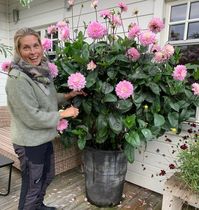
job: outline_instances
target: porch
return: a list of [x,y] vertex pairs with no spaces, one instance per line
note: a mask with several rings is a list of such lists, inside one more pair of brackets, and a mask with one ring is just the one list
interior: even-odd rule
[[[105,209],[105,208],[99,208],[87,202],[85,198],[84,179],[84,175],[79,167],[72,169],[67,171],[56,176],[54,180],[48,189],[45,201],[46,204],[50,205],[55,206],[60,210],[73,210],[71,209],[80,210],[90,210]],[[142,188],[129,182],[125,182],[124,195],[125,195],[121,204],[116,207],[112,208],[106,208],[108,210],[124,209],[139,210],[161,210],[162,202],[162,195],[151,191],[145,188]],[[13,167],[11,189],[9,196],[0,196],[0,210],[16,210],[18,202],[21,183],[20,176],[20,171]],[[7,186],[8,172],[8,168],[4,167],[5,168],[1,168],[0,179],[0,186],[3,186],[3,188],[1,187],[0,191],[4,190]],[[184,205],[183,210],[196,210],[195,208],[188,206]]]

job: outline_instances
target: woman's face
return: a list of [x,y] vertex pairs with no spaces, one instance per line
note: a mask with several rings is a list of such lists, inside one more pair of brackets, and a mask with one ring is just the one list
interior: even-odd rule
[[23,60],[35,66],[39,65],[41,62],[43,55],[43,49],[40,43],[39,42],[37,37],[33,35],[27,35],[21,38],[20,37],[19,44],[19,52]]

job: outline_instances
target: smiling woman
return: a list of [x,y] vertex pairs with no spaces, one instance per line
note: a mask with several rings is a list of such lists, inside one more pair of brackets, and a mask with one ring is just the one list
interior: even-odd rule
[[54,154],[52,142],[57,136],[57,128],[61,120],[70,117],[75,118],[79,113],[78,109],[72,106],[60,112],[58,110],[58,105],[73,97],[82,93],[77,91],[73,91],[68,94],[61,93],[57,93],[52,80],[55,73],[54,65],[48,62],[47,58],[44,57],[43,52],[43,47],[38,33],[30,28],[22,28],[15,33],[14,40],[14,45],[15,49],[13,62],[11,62],[10,66],[6,65],[4,69],[8,71],[8,78],[6,88],[8,107],[11,114],[11,136],[14,149],[19,158],[22,175],[22,180],[21,193],[19,203],[19,209],[28,210],[54,210],[57,208],[46,206],[43,202],[47,187],[51,182],[54,176],[55,171]]

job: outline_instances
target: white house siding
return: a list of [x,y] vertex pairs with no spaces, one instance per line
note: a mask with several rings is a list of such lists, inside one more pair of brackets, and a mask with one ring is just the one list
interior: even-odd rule
[[[9,32],[8,15],[8,4],[7,0],[0,0],[0,43],[2,43],[8,45],[9,45],[9,38],[8,40]],[[2,74],[0,74],[0,106],[5,105],[6,105],[6,101],[5,86],[7,76]],[[5,59],[3,55],[1,53],[0,56],[0,66]],[[8,59],[10,58],[5,58]]]

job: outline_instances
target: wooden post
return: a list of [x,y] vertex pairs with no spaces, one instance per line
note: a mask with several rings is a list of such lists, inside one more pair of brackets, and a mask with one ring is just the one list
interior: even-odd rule
[[162,210],[179,210],[181,209],[183,204],[183,200],[181,200],[181,199],[174,196],[170,193],[165,192],[164,194],[163,192],[163,197]]
[[196,114],[195,121],[198,122],[199,122],[199,107],[197,107],[196,110]]
[[165,187],[163,195],[162,210],[181,210],[183,203],[187,202],[186,203],[197,208],[199,208],[199,194],[190,190],[185,184],[179,177],[179,173],[178,175],[175,174],[169,178],[165,183],[164,187]]

